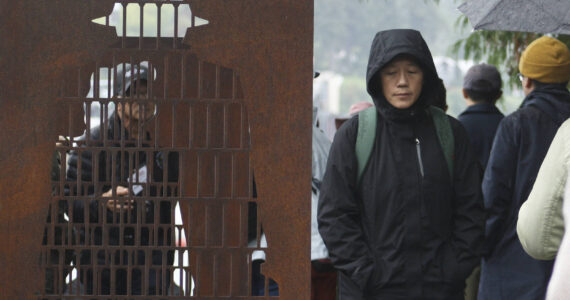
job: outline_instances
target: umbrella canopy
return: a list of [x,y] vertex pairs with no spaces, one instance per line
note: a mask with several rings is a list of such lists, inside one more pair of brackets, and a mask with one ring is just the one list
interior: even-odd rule
[[475,29],[513,31],[562,34],[570,34],[570,0],[468,0],[457,8],[466,15]]

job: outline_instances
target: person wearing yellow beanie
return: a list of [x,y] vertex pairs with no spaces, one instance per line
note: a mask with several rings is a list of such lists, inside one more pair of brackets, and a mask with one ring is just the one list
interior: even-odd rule
[[520,72],[523,76],[523,89],[526,95],[530,92],[536,83],[554,84],[556,83],[567,84],[570,79],[570,51],[566,45],[555,38],[544,36],[532,42],[524,51],[519,62],[519,68]]
[[482,186],[485,207],[489,214],[486,223],[486,249],[482,263],[478,300],[500,300],[504,299],[531,300],[544,299],[553,264],[552,260],[535,260],[525,252],[518,238],[516,230],[517,221],[526,222],[518,219],[519,209],[528,197],[542,162],[555,134],[562,123],[570,117],[570,93],[567,87],[570,76],[570,53],[566,45],[551,37],[541,37],[531,43],[523,53],[519,65],[525,97],[519,109],[502,120],[498,127],[485,173]]

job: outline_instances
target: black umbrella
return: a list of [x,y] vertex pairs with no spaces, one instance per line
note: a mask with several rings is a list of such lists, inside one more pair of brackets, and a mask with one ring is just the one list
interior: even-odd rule
[[468,0],[457,8],[467,16],[474,29],[493,30],[530,32],[562,34],[570,34],[570,0]]

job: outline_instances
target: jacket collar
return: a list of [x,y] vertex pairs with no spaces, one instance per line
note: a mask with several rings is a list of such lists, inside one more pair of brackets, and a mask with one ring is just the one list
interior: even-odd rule
[[478,103],[468,107],[465,111],[460,114],[460,115],[473,114],[477,113],[494,114],[502,114],[497,108],[495,105],[488,103]]
[[570,114],[570,92],[564,87],[557,85],[546,85],[534,90],[526,96],[521,105],[521,108],[529,106],[535,107],[548,115],[555,123],[560,124],[566,120]]

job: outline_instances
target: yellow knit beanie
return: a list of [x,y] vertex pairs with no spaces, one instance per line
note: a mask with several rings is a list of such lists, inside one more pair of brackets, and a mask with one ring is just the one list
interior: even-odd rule
[[556,39],[551,37],[543,36],[530,44],[524,51],[519,62],[519,71],[525,76],[543,83],[564,83],[570,81],[570,52],[567,46],[563,43]]

